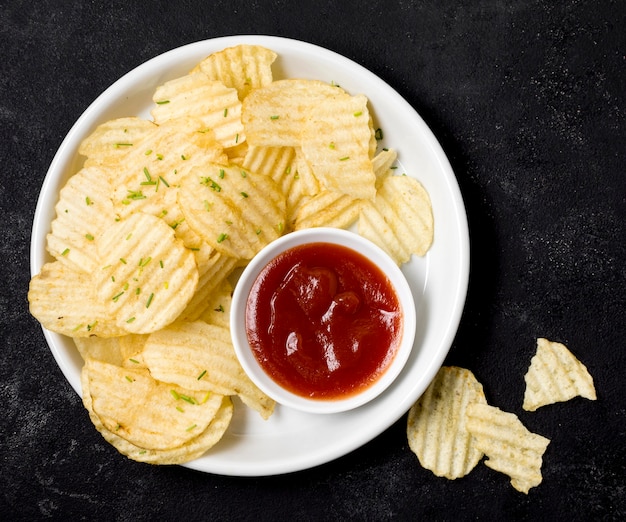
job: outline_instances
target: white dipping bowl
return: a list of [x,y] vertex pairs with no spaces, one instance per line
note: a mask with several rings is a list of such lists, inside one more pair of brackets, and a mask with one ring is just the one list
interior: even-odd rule
[[[356,233],[340,229],[321,227],[292,232],[272,242],[259,252],[244,269],[234,290],[231,308],[231,334],[236,354],[245,372],[262,391],[281,405],[305,412],[322,414],[343,412],[357,408],[373,400],[392,384],[405,365],[413,348],[416,326],[416,309],[413,295],[406,279],[397,265],[381,248]],[[403,321],[402,337],[395,355],[385,371],[370,385],[360,392],[345,398],[331,399],[305,397],[289,391],[276,382],[260,365],[248,341],[245,318],[248,297],[258,275],[272,259],[291,248],[312,243],[327,243],[340,245],[356,251],[370,260],[386,275],[396,293],[401,309]]]

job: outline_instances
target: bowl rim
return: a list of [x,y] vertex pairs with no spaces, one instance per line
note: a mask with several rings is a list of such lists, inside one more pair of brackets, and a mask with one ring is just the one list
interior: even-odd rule
[[[304,412],[324,414],[345,412],[362,406],[374,399],[386,390],[398,376],[406,364],[413,348],[416,328],[416,313],[417,307],[414,296],[406,279],[400,268],[386,252],[373,242],[354,232],[348,230],[328,227],[318,227],[290,232],[266,245],[244,268],[234,289],[230,313],[231,336],[236,355],[245,372],[258,388],[279,404]],[[403,314],[402,339],[391,363],[375,382],[362,391],[349,397],[333,400],[313,399],[296,394],[286,389],[279,384],[261,367],[253,353],[248,341],[244,317],[248,298],[251,288],[258,275],[271,260],[294,247],[318,243],[329,243],[348,248],[364,256],[380,269],[389,280],[398,298]]]

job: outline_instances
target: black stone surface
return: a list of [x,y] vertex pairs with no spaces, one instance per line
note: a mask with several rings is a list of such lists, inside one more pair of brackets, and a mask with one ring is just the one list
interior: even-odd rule
[[[626,371],[625,338],[626,295],[625,172],[626,5],[622,2],[584,0],[336,2],[284,1],[81,2],[16,0],[0,2],[0,253],[2,260],[0,291],[0,516],[5,520],[433,520],[616,520],[626,518]],[[75,120],[104,89],[129,70],[160,53],[194,41],[232,34],[273,34],[300,39],[332,49],[364,65],[398,90],[420,113],[438,137],[453,166],[465,200],[471,231],[472,273],[465,313],[446,363],[469,367],[484,385],[489,401],[518,415],[528,428],[551,439],[543,464],[544,482],[525,496],[511,488],[506,477],[481,464],[466,478],[450,482],[422,469],[406,443],[404,418],[365,446],[333,462],[283,477],[237,478],[198,473],[182,467],[154,467],[129,461],[106,444],[90,423],[80,401],[56,365],[37,322],[27,312],[29,240],[38,192],[54,153]],[[587,366],[597,385],[598,401],[579,399],[527,413],[521,409],[525,373],[539,335],[565,343]]]

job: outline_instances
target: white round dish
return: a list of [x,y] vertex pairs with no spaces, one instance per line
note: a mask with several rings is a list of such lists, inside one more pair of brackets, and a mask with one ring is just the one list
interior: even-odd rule
[[[243,271],[234,291],[231,307],[231,334],[236,354],[245,372],[258,387],[279,404],[301,411],[320,414],[340,413],[359,407],[374,399],[392,384],[406,364],[413,347],[415,335],[416,308],[413,294],[404,275],[393,260],[381,249],[373,243],[353,232],[340,229],[326,228],[312,228],[293,232],[283,236],[269,244],[256,255]],[[375,383],[356,395],[336,400],[325,400],[313,399],[296,394],[284,388],[268,375],[258,361],[248,341],[245,316],[249,294],[260,272],[278,255],[295,247],[314,243],[328,243],[343,246],[359,253],[371,261],[387,276],[398,298],[403,313],[403,326],[402,337],[397,352],[390,365]]]
[[[77,152],[80,142],[101,123],[114,118],[133,115],[148,118],[154,89],[165,81],[185,74],[208,54],[241,43],[259,44],[275,50],[279,56],[273,67],[275,78],[297,77],[323,80],[336,83],[352,94],[363,93],[369,98],[375,124],[384,131],[384,145],[398,150],[399,168],[406,174],[418,178],[428,191],[432,202],[435,226],[435,242],[425,257],[413,259],[403,266],[403,271],[420,306],[417,312],[415,343],[410,357],[400,375],[384,393],[366,405],[351,411],[328,415],[310,414],[279,406],[267,422],[249,408],[238,408],[231,424],[223,439],[203,457],[187,464],[188,468],[211,473],[235,476],[264,476],[298,471],[331,461],[369,442],[399,419],[421,395],[437,372],[449,350],[457,330],[466,297],[469,274],[469,236],[466,214],[458,185],[448,160],[433,134],[415,110],[390,86],[363,67],[338,54],[311,44],[278,37],[250,36],[226,37],[203,41],[172,50],[144,63],[121,78],[99,96],[81,116],[64,139],[50,166],[43,183],[34,218],[31,242],[31,275],[37,274],[48,259],[45,246],[59,192],[69,176],[80,168],[82,159]],[[44,329],[44,334],[55,359],[71,386],[80,394],[80,370],[83,364],[72,340]]]

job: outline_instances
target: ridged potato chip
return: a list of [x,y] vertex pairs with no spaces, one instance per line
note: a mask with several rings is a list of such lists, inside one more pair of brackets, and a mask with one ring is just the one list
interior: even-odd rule
[[275,147],[286,146],[297,147],[302,144],[302,131],[307,121],[317,109],[319,105],[336,96],[344,98],[348,96],[342,88],[317,80],[285,79],[275,81],[265,87],[251,91],[243,101],[242,119],[246,132],[246,136],[250,145]]
[[229,279],[224,279],[213,291],[210,295],[206,303],[204,310],[197,318],[207,323],[226,328],[230,328],[230,312],[232,300],[233,286]]
[[231,147],[245,141],[244,129],[241,120],[241,104],[236,89],[228,87],[219,81],[211,80],[205,73],[199,72],[186,75],[169,81],[158,87],[153,96],[156,106],[151,112],[154,120],[159,125],[171,120],[193,117],[199,119],[203,125],[203,130],[210,130],[215,140],[224,147]]
[[407,436],[410,448],[417,456],[421,465],[438,476],[455,479],[465,476],[475,467],[483,456],[483,452],[477,448],[466,428],[466,411],[470,404],[476,403],[487,404],[482,386],[469,370],[457,367],[442,367],[420,399],[409,410],[407,425]]
[[372,160],[372,163],[376,180],[376,189],[379,189],[385,179],[393,174],[393,165],[397,158],[397,152],[392,149],[383,149],[374,156]]
[[587,369],[563,344],[551,341],[540,337],[537,341],[537,350],[531,361],[530,366],[525,376],[526,386],[523,403],[523,410],[534,411],[543,406],[554,403],[567,401],[578,396],[593,400],[597,398],[593,380]]
[[56,215],[51,224],[51,231],[46,238],[46,249],[55,259],[77,271],[91,273],[98,268],[99,262],[96,241],[105,230],[115,222],[116,214],[110,196],[112,191],[107,171],[99,167],[88,167],[80,170],[68,180],[60,192],[59,200],[55,206]]
[[260,391],[243,371],[233,348],[229,329],[222,327],[208,324],[201,321],[177,323],[151,334],[146,343],[143,353],[143,359],[155,378],[166,382],[175,383],[184,388],[198,392],[210,391],[224,395],[238,395],[243,402],[260,413],[263,418],[268,418],[273,411],[275,402]]
[[147,370],[124,368],[111,364],[90,359],[85,362],[82,372],[81,382],[86,381],[92,411],[107,430],[141,448],[156,450],[167,450],[179,447],[195,438],[207,428],[221,407],[223,397],[217,394],[200,397],[190,391],[170,383],[159,382],[153,378]]
[[193,296],[198,282],[198,273],[194,255],[175,236],[173,230],[162,220],[149,214],[135,213],[117,223],[106,231],[97,243],[102,266],[95,271],[98,299],[104,304],[117,325],[130,333],[150,333],[173,322],[185,308]]
[[293,229],[298,230],[307,228],[320,227],[348,228],[358,219],[363,201],[347,194],[324,190],[301,203],[294,217]]
[[71,337],[87,337],[95,335],[102,337],[115,337],[126,333],[124,329],[114,324],[105,304],[97,296],[93,276],[82,272],[78,272],[56,261],[44,265],[38,274],[31,279],[29,287],[28,297],[30,312],[46,329]]
[[93,424],[103,437],[107,441],[122,454],[136,461],[154,464],[182,464],[198,458],[217,443],[222,437],[229,425],[233,414],[233,405],[229,397],[223,397],[221,405],[207,429],[184,444],[180,446],[167,449],[148,449],[134,444],[105,427],[103,423],[93,409],[93,402],[90,392],[88,371],[81,371],[81,382],[83,403]]
[[237,259],[250,259],[264,246],[283,234],[285,227],[285,200],[283,194],[270,177],[254,174],[235,166],[215,165],[194,168],[181,182],[178,194],[178,202],[190,227],[218,252]]
[[155,126],[154,122],[137,117],[125,117],[103,122],[86,138],[81,142],[78,152],[86,157],[84,167],[118,165],[125,157],[128,152],[154,130]]
[[378,191],[374,203],[367,202],[361,210],[358,229],[360,234],[375,243],[382,248],[399,264],[407,262],[413,254],[424,256],[433,243],[434,227],[432,209],[429,196],[423,186],[414,178],[407,176],[388,176],[383,181]]
[[304,123],[301,136],[301,146],[303,154],[318,180],[328,190],[347,194],[355,198],[374,200],[376,193],[375,184],[376,180],[370,154],[370,145],[373,134],[369,121],[368,100],[364,95],[351,96],[345,95],[325,99],[312,110]]
[[238,265],[239,260],[216,252],[212,257],[213,263],[210,267],[202,267],[206,268],[200,276],[196,290],[193,296],[184,311],[180,314],[179,318],[188,321],[194,321],[204,314],[211,308],[217,306],[213,301],[214,295],[217,290],[224,288],[224,282],[228,283],[227,278]]
[[252,89],[257,89],[269,85],[273,79],[271,66],[278,56],[274,51],[257,45],[237,45],[212,54],[200,62],[191,72],[201,71],[211,79],[220,81],[229,87],[233,87],[237,90],[239,99],[243,100]]
[[73,339],[77,349],[84,361],[91,359],[119,366],[123,366],[124,358],[122,352],[120,341],[123,337],[114,337],[106,338],[95,336],[89,336],[87,337],[76,337]]
[[538,486],[542,481],[541,469],[542,465],[542,458],[550,440],[540,435],[530,432],[513,413],[505,412],[495,407],[486,404],[474,403],[467,406],[467,429],[472,436],[476,447],[489,458],[484,462],[488,467],[508,475],[511,479],[511,485],[517,490],[527,494],[530,488]]

